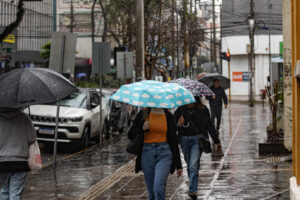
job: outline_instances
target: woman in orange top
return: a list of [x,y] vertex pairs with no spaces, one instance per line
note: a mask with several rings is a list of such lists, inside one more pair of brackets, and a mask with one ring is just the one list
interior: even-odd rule
[[167,178],[169,173],[174,173],[175,169],[180,177],[182,173],[182,168],[176,133],[176,124],[173,115],[169,111],[158,108],[144,109],[138,114],[128,134],[130,140],[134,140],[138,134],[142,134],[143,138],[140,150],[137,156],[136,163],[136,173],[142,170],[143,172],[149,195],[149,200],[165,200],[165,190]]

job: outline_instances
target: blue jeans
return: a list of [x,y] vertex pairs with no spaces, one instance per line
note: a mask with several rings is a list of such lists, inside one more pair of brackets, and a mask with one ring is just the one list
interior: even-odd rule
[[190,182],[189,188],[189,192],[197,192],[198,183],[199,171],[200,163],[200,159],[202,152],[199,147],[199,138],[201,138],[197,135],[198,136],[183,136],[181,140],[181,146],[185,161],[187,164],[187,169],[188,175]]
[[26,183],[27,172],[6,173],[1,172],[0,173],[0,178],[1,196],[2,200],[21,200],[22,198],[22,193]]
[[145,143],[143,147],[142,157],[141,161],[142,165],[142,169],[144,173],[145,183],[146,181],[147,188],[149,195],[148,200],[165,200],[165,193],[166,183],[170,170],[172,162],[172,153],[168,144],[166,143],[157,143],[147,144]]

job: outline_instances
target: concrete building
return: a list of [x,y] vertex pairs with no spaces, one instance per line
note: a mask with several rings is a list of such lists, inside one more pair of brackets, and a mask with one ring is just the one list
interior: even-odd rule
[[[92,57],[92,41],[91,37],[92,33],[91,13],[92,5],[94,1],[92,0],[84,0],[86,1],[81,0],[72,2],[73,8],[72,12],[71,5],[71,0],[57,0],[57,15],[58,13],[57,21],[58,31],[63,32],[70,32],[71,30],[72,17],[71,13],[73,12],[73,32],[77,34],[77,49],[76,47],[77,52],[76,57],[80,58],[84,58],[88,59]],[[103,25],[104,21],[103,20],[99,3],[96,3],[95,10],[95,41],[100,43],[103,29]]]
[[[1,46],[0,51],[4,51],[1,49],[6,47],[12,50],[8,53],[10,53],[12,57],[10,61],[10,65],[11,67],[23,65],[27,66],[40,65],[44,64],[44,60],[40,56],[41,47],[51,39],[51,35],[54,29],[53,20],[53,0],[44,0],[42,1],[36,1],[24,2],[25,12],[24,16],[21,23],[17,29],[10,35],[11,40],[7,40],[0,44]],[[1,31],[8,25],[13,22],[16,18],[17,9],[17,5],[18,1],[0,0],[0,29]],[[5,64],[6,60],[2,58],[1,63],[2,68]]]
[[[254,0],[254,8],[256,27],[254,41],[255,63],[255,70],[254,93],[256,100],[260,100],[260,96],[261,90],[264,90],[268,83],[268,78],[270,75],[270,82],[277,80],[281,80],[283,76],[282,57],[282,43],[283,39],[282,32],[282,4],[281,0],[270,0],[266,2],[264,1]],[[228,73],[228,65],[227,61],[222,61],[223,70],[222,71],[223,75],[227,76],[231,75],[231,88],[232,100],[237,100],[248,101],[250,89],[249,84],[250,71],[249,64],[249,58],[246,46],[250,44],[248,19],[250,12],[250,0],[248,4],[243,1],[225,0],[227,1],[223,1],[221,12],[222,12],[222,52],[227,52],[229,48],[231,55],[231,69]]]

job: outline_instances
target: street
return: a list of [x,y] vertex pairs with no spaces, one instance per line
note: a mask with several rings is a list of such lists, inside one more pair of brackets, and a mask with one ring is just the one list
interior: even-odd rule
[[[198,199],[289,199],[289,179],[292,175],[292,167],[291,158],[289,155],[274,157],[260,157],[258,154],[258,143],[264,140],[266,136],[266,127],[270,120],[270,113],[268,108],[258,104],[253,108],[249,108],[247,104],[231,104],[228,109],[224,111],[223,116],[222,128],[220,132],[220,137],[223,147],[223,153],[217,152],[210,154],[203,154],[201,159],[198,192],[199,196]],[[127,141],[126,135],[121,135],[105,143],[104,147],[101,149],[97,145],[78,153],[65,157],[58,162],[56,170],[55,171],[51,165],[43,168],[38,174],[30,174],[28,180],[24,194],[24,200],[39,199],[91,199],[108,200],[127,199],[134,200],[147,199],[147,192],[142,173],[134,174],[134,157],[125,152]],[[178,178],[176,174],[169,176],[166,192],[166,199],[180,200],[189,198],[187,193],[188,191],[186,167],[182,157],[182,162],[184,166],[184,175]]]

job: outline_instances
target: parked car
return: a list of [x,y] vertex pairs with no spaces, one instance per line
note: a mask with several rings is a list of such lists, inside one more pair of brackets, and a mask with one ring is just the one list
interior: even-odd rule
[[[120,134],[126,131],[126,127],[127,129],[135,118],[135,116],[137,111],[137,107],[132,106],[128,104],[117,101],[109,100],[108,104],[109,106],[107,125],[109,125],[106,127],[110,130],[106,131],[112,133],[110,134],[118,133]],[[110,90],[110,96],[112,96],[116,91],[117,90]]]
[[[60,110],[58,134],[58,143],[69,143],[73,142],[79,145],[80,148],[87,148],[90,139],[98,138],[100,129],[100,99],[99,92],[94,89],[80,89],[80,91],[74,93],[65,99],[60,101]],[[29,112],[37,133],[37,139],[41,142],[54,142],[54,133],[56,112],[57,108],[56,104],[49,104],[47,105],[38,105],[30,106]],[[103,115],[102,122],[102,129],[105,136],[106,124],[108,113],[107,107],[105,101],[106,97],[103,93],[102,104],[102,111]]]

